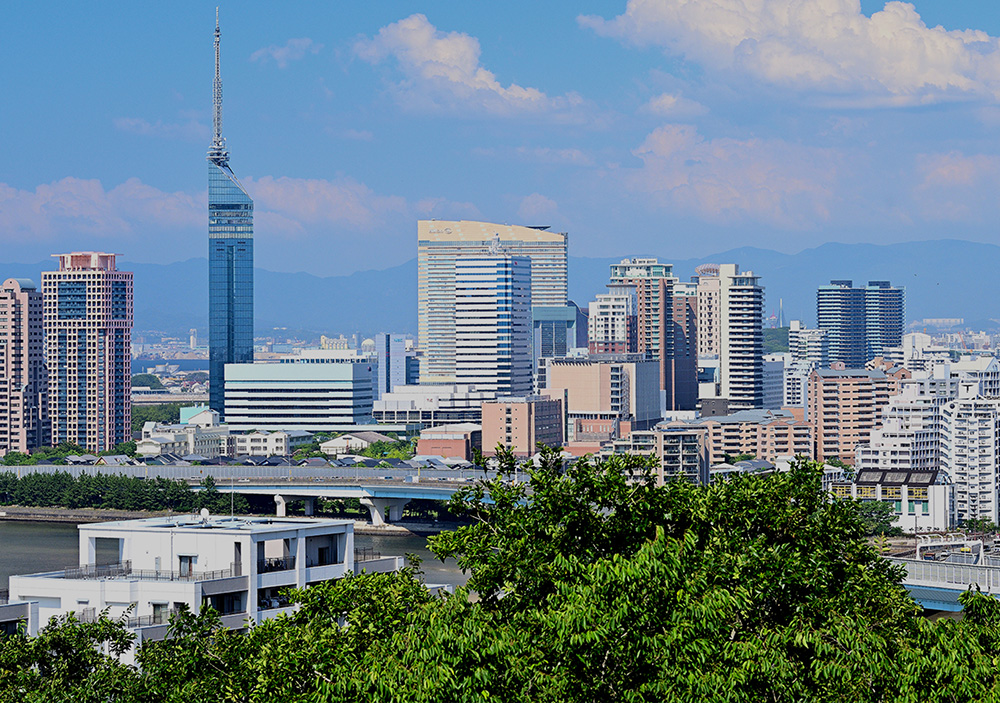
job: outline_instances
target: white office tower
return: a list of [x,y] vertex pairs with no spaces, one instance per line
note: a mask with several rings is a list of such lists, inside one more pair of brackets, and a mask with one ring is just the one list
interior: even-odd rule
[[764,380],[762,319],[764,303],[764,289],[759,284],[759,278],[750,271],[741,273],[737,264],[724,264],[719,266],[719,320],[720,326],[719,345],[721,397],[729,399],[729,410],[733,410],[763,407]]
[[420,364],[420,384],[456,384],[456,264],[465,258],[486,255],[497,242],[508,255],[529,257],[532,270],[531,304],[540,307],[563,307],[567,305],[567,264],[568,234],[547,231],[548,227],[530,227],[471,221],[420,220],[418,225],[418,346],[423,354]]
[[980,517],[986,518],[994,522],[998,522],[997,497],[997,459],[1000,446],[1000,399],[974,395],[976,384],[963,382],[959,398],[945,404],[941,407],[940,468],[948,473],[955,486],[955,514],[959,521]]
[[494,246],[492,254],[463,257],[455,261],[455,370],[458,384],[473,384],[477,390],[494,393],[498,396],[530,395],[533,387],[531,334],[532,328],[531,303],[532,264],[530,258],[502,253],[499,246]]

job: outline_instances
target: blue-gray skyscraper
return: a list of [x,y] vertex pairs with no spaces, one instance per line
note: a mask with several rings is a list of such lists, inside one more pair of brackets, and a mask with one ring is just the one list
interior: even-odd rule
[[208,152],[209,214],[209,338],[210,360],[210,408],[224,415],[225,363],[253,362],[253,202],[229,166],[229,156],[222,133],[222,90],[220,70],[220,32],[217,12],[215,35],[215,74],[213,94],[214,121],[214,139]]

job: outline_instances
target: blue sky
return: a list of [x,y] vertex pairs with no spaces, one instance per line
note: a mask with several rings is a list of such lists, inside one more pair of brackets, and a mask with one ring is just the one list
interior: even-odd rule
[[[828,241],[885,243],[945,237],[995,243],[1000,190],[1000,5],[993,0],[923,0],[913,4],[842,0],[645,0],[628,2],[524,3],[385,2],[369,3],[230,3],[221,5],[225,127],[233,167],[256,199],[257,264],[265,268],[330,275],[395,265],[415,256],[416,219],[432,217],[550,225],[571,234],[571,253],[578,256],[656,255],[669,262],[747,245],[793,252]],[[0,10],[0,58],[4,67],[0,111],[0,237],[6,261],[35,262],[56,251],[98,248],[146,263],[206,255],[206,151],[210,138],[215,3],[53,3],[5,3]]]

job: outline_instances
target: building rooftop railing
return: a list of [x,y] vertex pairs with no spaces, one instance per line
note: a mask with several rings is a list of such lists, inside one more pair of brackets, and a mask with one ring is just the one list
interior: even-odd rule
[[60,578],[69,579],[98,580],[103,579],[118,579],[164,581],[204,581],[239,576],[238,569],[233,568],[210,571],[141,570],[132,568],[130,560],[118,563],[103,565],[90,565],[75,567],[68,567],[62,570]]

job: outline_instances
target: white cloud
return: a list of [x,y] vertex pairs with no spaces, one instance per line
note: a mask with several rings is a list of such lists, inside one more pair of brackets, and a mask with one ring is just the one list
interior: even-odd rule
[[153,225],[156,229],[190,226],[205,219],[205,206],[201,198],[183,193],[167,193],[146,185],[133,178],[107,192],[97,179],[88,180],[68,177],[52,183],[40,185],[31,191],[14,188],[0,183],[0,232],[4,233],[3,239],[21,244],[25,238],[52,240],[64,235],[84,235],[101,237],[130,236]]
[[533,193],[523,198],[519,206],[517,213],[520,220],[525,221],[551,220],[558,217],[558,206],[555,201],[545,196],[538,193]]
[[939,26],[928,28],[910,3],[890,2],[869,18],[862,13],[858,0],[630,0],[624,13],[610,20],[592,16],[579,16],[579,23],[601,34],[639,45],[659,46],[716,70],[731,71],[795,89],[808,89],[841,96],[838,102],[856,105],[907,105],[974,97],[996,100],[1000,95],[1000,40],[980,30],[948,31]]
[[633,153],[642,160],[643,166],[635,171],[624,170],[626,182],[632,188],[649,195],[654,203],[679,213],[692,214],[712,223],[728,224],[755,221],[790,229],[802,229],[829,220],[839,158],[830,150],[804,147],[779,140],[717,138],[705,139],[692,126],[669,124],[654,130]]
[[374,193],[368,186],[348,178],[343,178],[333,181],[322,179],[308,179],[268,176],[258,179],[248,179],[244,181],[255,202],[255,210],[274,212],[304,224],[335,223],[370,228],[384,221],[384,214],[391,212],[404,212],[408,209],[405,199],[397,196],[384,196]]
[[505,87],[497,79],[495,75],[480,64],[481,49],[478,39],[465,33],[440,31],[422,14],[415,14],[380,29],[376,37],[360,39],[354,46],[355,55],[372,64],[378,64],[390,58],[394,59],[405,78],[393,86],[396,96],[405,107],[422,111],[457,109],[502,116],[563,112],[583,104],[582,99],[576,93],[552,98],[538,89],[512,83]]
[[914,171],[920,180],[913,192],[914,208],[927,220],[979,223],[995,220],[999,210],[996,195],[1000,187],[1000,156],[980,154],[968,155],[955,151],[945,153],[923,154],[916,156]]
[[646,112],[662,117],[667,117],[673,119],[687,119],[707,113],[707,108],[699,103],[681,96],[668,93],[663,93],[650,99],[641,109]]
[[153,136],[194,141],[207,141],[211,135],[209,127],[193,118],[189,119],[183,123],[165,123],[159,120],[154,123],[138,118],[121,117],[113,120],[114,127],[121,131],[147,136]]
[[317,43],[309,38],[294,38],[288,40],[284,46],[272,45],[256,50],[250,57],[251,61],[265,63],[269,60],[273,60],[280,69],[286,68],[290,62],[303,59],[308,54],[317,54],[323,48],[323,44]]

